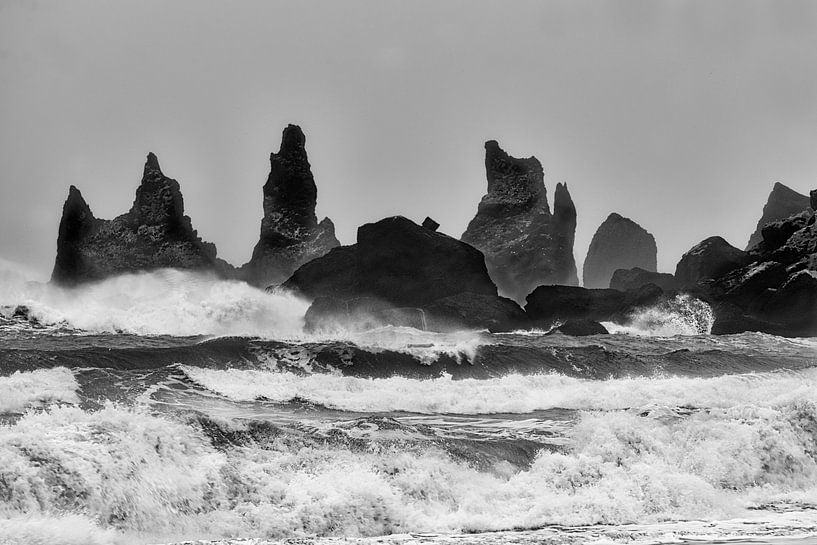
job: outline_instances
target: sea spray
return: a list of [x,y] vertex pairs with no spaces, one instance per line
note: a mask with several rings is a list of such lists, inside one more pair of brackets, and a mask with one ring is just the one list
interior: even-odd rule
[[169,269],[145,273],[127,274],[73,288],[64,288],[53,285],[13,282],[0,287],[0,305],[9,308],[25,305],[31,318],[42,324],[65,324],[76,329],[92,332],[120,332],[147,335],[235,335],[273,337],[299,337],[303,324],[303,319],[308,303],[290,294],[270,294],[239,281],[222,280],[209,275]]
[[65,368],[59,367],[48,369],[41,369],[29,372],[16,372],[8,376],[0,376],[0,414],[17,413],[32,407],[43,406],[53,403],[77,403],[79,399],[77,393],[79,386],[72,372]]

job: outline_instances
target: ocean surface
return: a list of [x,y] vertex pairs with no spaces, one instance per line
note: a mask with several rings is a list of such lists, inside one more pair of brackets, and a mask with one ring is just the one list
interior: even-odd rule
[[301,330],[307,303],[287,294],[269,294],[241,284],[173,271],[124,276],[72,291],[27,281],[20,273],[0,271],[0,544],[69,544],[206,542],[256,544],[279,540],[294,543],[489,544],[512,543],[809,543],[817,541],[817,339],[787,339],[759,333],[710,337],[711,313],[705,304],[682,296],[664,307],[644,310],[625,326],[609,324],[614,335],[573,338],[538,331],[501,334],[473,331],[439,334],[392,326],[363,332],[336,331],[308,337]]

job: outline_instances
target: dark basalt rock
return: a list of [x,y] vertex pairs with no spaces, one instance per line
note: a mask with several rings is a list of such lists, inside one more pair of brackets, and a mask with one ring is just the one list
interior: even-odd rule
[[624,291],[638,289],[647,284],[655,284],[666,292],[671,292],[677,290],[677,284],[674,275],[667,273],[662,273],[645,270],[637,267],[630,269],[617,269],[612,276],[609,287],[613,289]]
[[679,285],[683,287],[691,287],[704,280],[717,278],[748,264],[752,261],[748,254],[731,245],[721,237],[715,236],[706,239],[696,245],[684,254],[676,267],[675,278]]
[[319,222],[315,213],[317,190],[305,148],[305,136],[300,127],[290,124],[283,132],[282,142],[278,153],[272,153],[270,157],[271,170],[263,191],[263,204],[264,216],[261,223],[260,238],[255,247],[250,261],[241,268],[241,275],[252,284],[262,286],[279,283],[285,280],[301,265],[311,260],[324,255],[332,248],[339,246],[332,222],[328,217]]
[[600,323],[592,320],[576,319],[568,320],[558,327],[549,332],[548,334],[552,334],[556,332],[571,336],[585,336],[603,334],[609,334],[609,331]]
[[565,284],[574,285],[578,283],[573,251],[576,222],[576,210],[565,184],[557,184],[554,200],[554,209],[551,213],[544,184],[542,166],[535,157],[520,159],[512,157],[502,150],[496,141],[488,141],[485,145],[485,157],[488,191],[479,204],[476,216],[472,219],[461,239],[484,252],[489,272],[502,294],[518,301],[523,301],[527,293],[540,284]]
[[530,320],[535,324],[541,326],[549,326],[556,322],[573,319],[599,321],[622,321],[627,319],[628,315],[638,308],[654,305],[663,299],[663,290],[651,283],[638,289],[625,292],[613,289],[591,289],[580,287],[551,285],[538,287],[528,296],[525,310]]
[[700,283],[696,288],[702,297],[711,302],[716,318],[712,333],[737,333],[743,331],[761,331],[778,335],[797,336],[817,336],[817,225],[814,212],[809,210],[767,225],[762,230],[763,239],[754,246],[750,254],[752,263],[733,270],[714,279]]
[[431,218],[430,217],[426,217],[422,223],[423,227],[432,231],[437,231],[440,226],[440,224]]
[[202,241],[192,227],[190,218],[184,214],[184,205],[178,182],[163,175],[155,154],[150,153],[147,158],[141,183],[137,189],[135,201],[129,212],[112,220],[96,219],[77,187],[70,187],[59,228],[57,255],[52,275],[52,282],[67,285],[96,280],[123,273],[164,268],[175,268],[214,272],[221,275],[231,275],[232,267],[216,257],[216,249],[213,244]]
[[529,326],[529,321],[526,314],[516,302],[508,298],[491,295],[468,293],[463,293],[439,299],[424,307],[426,318],[426,327],[431,330],[438,331],[469,329],[487,329],[492,332],[506,332],[525,328]]
[[612,213],[598,228],[591,241],[583,270],[583,286],[589,288],[605,288],[609,286],[613,273],[618,269],[628,269],[636,267],[654,273],[657,268],[657,246],[653,236],[635,222],[616,213]]
[[817,190],[811,190],[810,193],[810,206],[812,210],[813,211],[817,211]]
[[447,235],[426,229],[403,217],[397,216],[361,226],[358,230],[356,245],[336,247],[325,255],[301,266],[281,287],[311,298],[330,296],[343,299],[374,297],[396,307],[422,307],[442,298],[467,292],[495,296],[497,291],[487,272],[484,257],[480,251]]
[[774,184],[773,188],[764,206],[762,215],[758,223],[755,231],[750,238],[747,247],[747,251],[763,240],[762,230],[767,224],[785,219],[793,215],[804,211],[809,208],[810,202],[809,197],[801,194],[778,182]]

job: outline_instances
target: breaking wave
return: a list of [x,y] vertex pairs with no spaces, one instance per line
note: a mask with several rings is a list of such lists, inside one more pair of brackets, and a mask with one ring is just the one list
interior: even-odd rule
[[262,400],[281,403],[300,399],[329,408],[355,412],[402,412],[457,414],[525,413],[556,408],[586,410],[616,410],[657,406],[678,407],[727,408],[748,404],[767,406],[803,397],[812,398],[817,390],[817,369],[720,376],[712,378],[690,377],[634,377],[601,381],[570,377],[558,374],[530,375],[508,375],[500,378],[453,380],[449,377],[421,380],[399,377],[371,379],[325,374],[304,375],[235,369],[220,370],[183,366],[182,370],[195,383],[206,389],[235,401]]
[[712,309],[706,302],[686,294],[679,294],[672,299],[651,307],[639,310],[633,313],[626,324],[618,324],[610,322],[603,323],[610,333],[618,333],[647,336],[656,336],[667,337],[677,335],[698,335],[710,333],[714,322],[714,315]]
[[296,336],[300,334],[308,303],[291,295],[266,293],[243,282],[222,280],[207,275],[170,269],[145,273],[127,274],[70,289],[52,285],[19,281],[19,277],[9,274],[9,278],[18,280],[0,284],[0,306],[12,310],[18,306],[27,306],[29,318],[42,325],[67,325],[73,328],[90,332],[128,333],[147,335],[195,336],[200,335],[234,335],[276,337]]
[[[0,425],[0,519],[0,541],[20,542],[13,537],[24,535],[27,527],[12,523],[26,513],[31,522],[60,517],[89,534],[116,530],[120,535],[139,536],[139,541],[236,537],[365,536],[415,532],[489,531],[561,525],[622,524],[696,519],[711,520],[740,516],[751,505],[815,500],[817,412],[814,402],[801,399],[765,407],[736,407],[701,411],[682,419],[644,416],[631,412],[584,413],[559,452],[542,450],[528,467],[480,471],[438,447],[425,445],[421,448],[387,442],[362,444],[312,440],[301,431],[271,427],[251,430],[241,423],[166,420],[139,410],[110,406],[92,413],[73,407],[56,407],[23,416],[18,422]],[[238,447],[223,449],[212,439],[216,435],[238,438]],[[81,516],[93,521],[97,529],[83,527]]]
[[53,403],[78,403],[77,391],[79,386],[71,371],[65,368],[53,368],[51,369],[41,369],[29,372],[16,372],[8,376],[0,376],[0,414],[14,413],[21,412],[32,407],[43,406]]

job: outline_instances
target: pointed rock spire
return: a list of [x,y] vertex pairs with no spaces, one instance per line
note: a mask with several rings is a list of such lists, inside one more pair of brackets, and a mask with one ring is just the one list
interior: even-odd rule
[[259,240],[254,249],[251,260],[242,268],[247,281],[260,286],[282,283],[302,264],[323,255],[339,243],[334,234],[334,225],[327,217],[319,223],[316,215],[317,189],[305,149],[306,137],[299,126],[290,124],[283,131],[281,143],[278,153],[270,153],[270,173],[263,189],[263,204],[264,216],[262,220]]
[[52,272],[52,281],[62,284],[74,284],[75,278],[82,274],[86,267],[85,261],[80,251],[80,244],[82,240],[93,232],[97,221],[80,191],[72,184],[69,189],[69,193],[64,205],[58,233],[57,252],[54,268]]
[[746,248],[747,250],[753,247],[763,239],[762,234],[762,229],[767,224],[785,219],[795,214],[802,212],[808,208],[810,204],[809,197],[801,194],[776,181],[764,207],[762,214],[755,231],[751,236]]
[[608,288],[615,270],[639,268],[649,272],[657,272],[657,247],[654,237],[637,223],[614,212],[610,214],[598,228],[591,241],[584,264],[583,275],[583,284],[585,288]]

